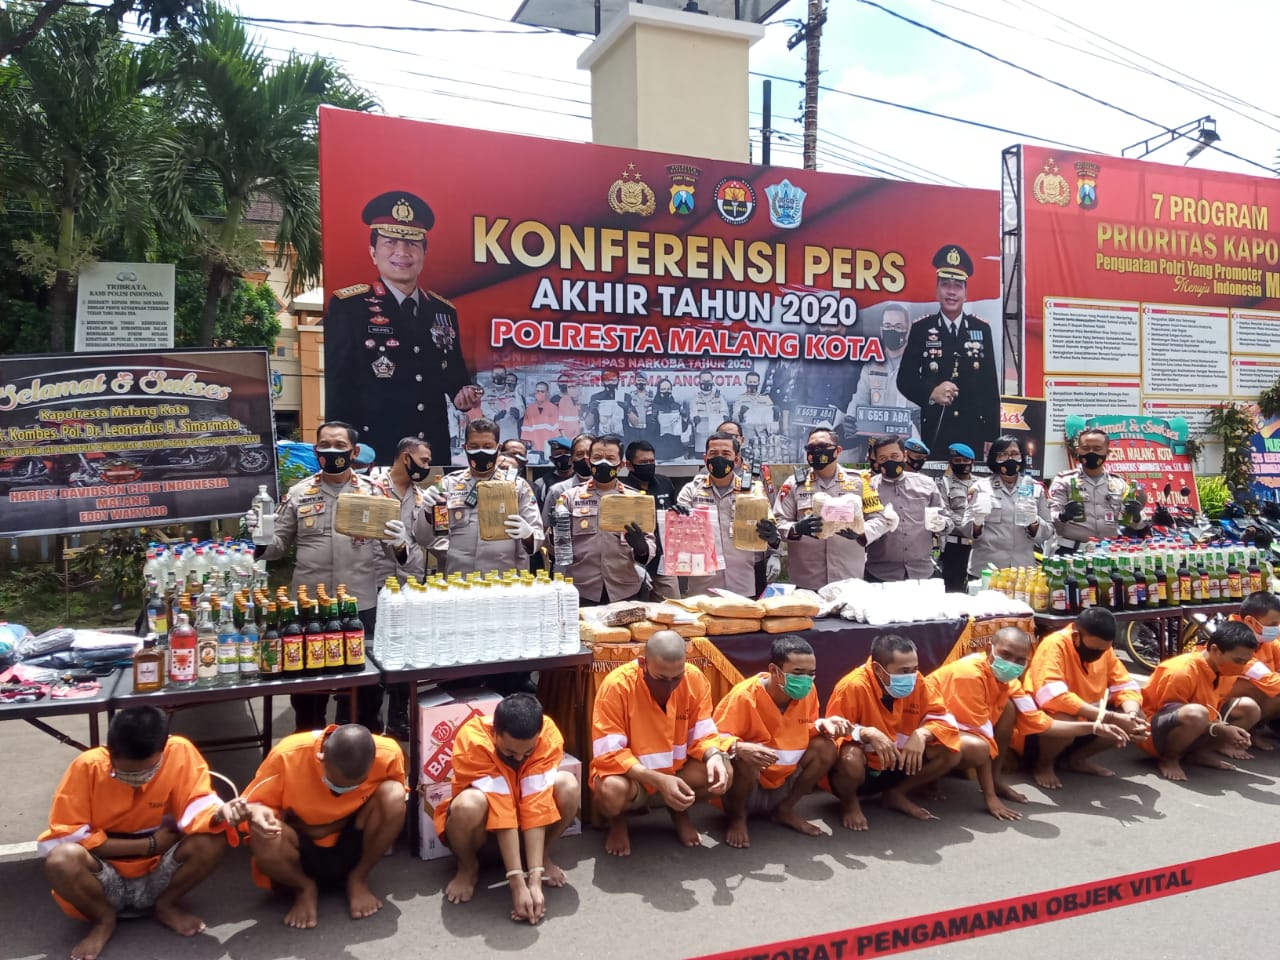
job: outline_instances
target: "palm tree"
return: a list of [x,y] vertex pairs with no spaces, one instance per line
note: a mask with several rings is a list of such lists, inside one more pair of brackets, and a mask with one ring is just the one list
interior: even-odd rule
[[[58,218],[57,241],[52,245],[38,234],[16,245],[22,271],[52,289],[50,347],[55,351],[66,350],[66,327],[72,315],[72,279],[80,263],[92,256],[103,228],[114,219],[127,221],[135,238],[150,225],[148,190],[142,166],[150,140],[147,105],[142,93],[158,74],[159,50],[136,49],[119,38],[105,21],[77,9],[62,12],[0,69],[0,126],[6,141],[0,157],[0,201],[26,200],[36,211],[48,211]],[[0,10],[0,43],[21,33],[28,23],[9,9]]]
[[[321,102],[367,110],[375,104],[369,95],[355,87],[345,73],[328,59],[291,53],[285,61],[273,64],[232,12],[210,5],[190,23],[190,30],[167,40],[174,51],[173,108],[176,119],[171,133],[162,138],[156,183],[170,224],[182,226],[203,250],[209,278],[199,331],[202,344],[213,343],[220,304],[230,295],[235,276],[262,259],[256,242],[242,228],[242,218],[253,198],[266,195],[284,210],[276,239],[281,263],[288,249],[294,252],[293,283],[303,284],[317,279],[320,269],[317,110]],[[210,178],[222,192],[221,218],[192,207],[190,183]]]

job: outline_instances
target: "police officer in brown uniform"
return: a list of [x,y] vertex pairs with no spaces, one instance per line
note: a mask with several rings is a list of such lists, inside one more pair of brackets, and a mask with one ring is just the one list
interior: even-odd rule
[[1000,390],[999,367],[990,326],[979,318],[963,311],[969,278],[973,272],[972,259],[963,249],[951,243],[941,248],[934,259],[940,311],[914,321],[896,378],[900,393],[921,409],[920,435],[929,449],[940,450],[960,441],[980,455],[1000,431]]
[[[336,596],[338,583],[344,583],[360,604],[359,614],[369,638],[374,636],[377,594],[380,578],[392,563],[400,576],[423,574],[426,557],[403,520],[387,521],[386,540],[346,536],[334,528],[337,499],[343,492],[388,497],[385,488],[351,470],[360,436],[351,425],[333,420],[319,427],[315,452],[322,471],[294,484],[276,510],[273,543],[255,548],[255,555],[270,561],[282,557],[295,542],[298,552],[290,589],[295,593],[304,584],[314,596],[321,583],[330,595]],[[328,695],[291,695],[298,730],[322,729],[325,725]],[[357,721],[377,733],[382,731],[381,710],[382,690],[378,686],[359,689]],[[338,723],[346,723],[347,697],[338,698]]]
[[449,301],[418,286],[427,247],[427,233],[434,224],[434,214],[424,200],[407,191],[392,191],[373,198],[363,210],[363,220],[370,228],[370,256],[378,275],[372,283],[355,283],[332,292],[325,318],[326,415],[352,422],[367,442],[380,451],[392,451],[403,436],[416,436],[429,442],[434,451],[450,450],[446,395],[458,410],[472,410],[480,400],[462,354],[457,311]]

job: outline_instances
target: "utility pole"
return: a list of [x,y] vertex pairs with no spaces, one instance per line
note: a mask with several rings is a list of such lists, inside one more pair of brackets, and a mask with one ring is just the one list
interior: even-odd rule
[[804,108],[803,163],[805,169],[816,170],[816,159],[818,120],[818,100],[820,72],[820,46],[822,29],[828,15],[823,6],[823,0],[808,0],[808,12],[807,19],[789,40],[787,46],[790,51],[802,42],[806,43],[806,63]]

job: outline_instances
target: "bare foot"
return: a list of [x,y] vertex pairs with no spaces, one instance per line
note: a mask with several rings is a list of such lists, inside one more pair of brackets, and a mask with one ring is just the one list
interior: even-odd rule
[[1229,747],[1216,747],[1217,752],[1232,759],[1243,760],[1250,760],[1254,759],[1253,755],[1243,748]]
[[1276,750],[1277,746],[1275,739],[1266,734],[1250,730],[1251,742],[1252,747],[1265,752],[1272,752]]
[[370,889],[365,879],[360,879],[350,876],[347,882],[347,891],[350,915],[354,919],[362,919],[373,915],[382,908],[383,903]]
[[802,834],[809,836],[820,836],[824,832],[816,825],[803,819],[792,810],[784,810],[779,808],[772,814],[771,819],[777,824],[788,827]]
[[1001,799],[1017,803],[1027,803],[1028,799],[1025,795],[1001,781],[997,781],[995,785],[996,796]]
[[678,811],[671,811],[671,818],[679,840],[684,847],[694,847],[700,845],[701,839],[698,831],[686,812]]
[[881,799],[882,806],[887,809],[896,811],[918,820],[934,820],[939,819],[926,809],[912,802],[908,797],[896,790],[883,792]]
[[740,817],[729,817],[726,830],[726,842],[731,846],[740,849],[750,847],[748,826],[746,816]]
[[183,936],[193,936],[202,932],[206,929],[205,923],[198,917],[175,905],[158,899],[154,906],[153,914],[158,921]]
[[[1189,755],[1185,758],[1188,763],[1212,769],[1236,772],[1241,772],[1241,768],[1235,765],[1219,759],[1210,753],[1197,752]],[[1227,756],[1236,756],[1224,749],[1217,751]],[[1253,759],[1247,753],[1245,757],[1235,757],[1239,759]]]
[[1171,781],[1180,782],[1187,780],[1187,776],[1179,762],[1175,760],[1158,759],[1158,767],[1161,774],[1167,779]]
[[1042,788],[1047,789],[1060,789],[1063,785],[1061,780],[1052,766],[1046,768],[1038,766],[1033,769],[1033,778],[1036,784]]
[[631,851],[627,821],[625,817],[615,817],[610,820],[606,841],[606,853],[621,857],[630,855]]
[[317,924],[318,916],[318,891],[314,883],[310,883],[305,887],[300,888],[296,891],[294,905],[284,918],[284,924],[291,927],[302,929],[314,928]]
[[450,903],[466,903],[472,899],[479,876],[479,866],[478,861],[469,866],[459,864],[454,877],[446,887],[445,896]]
[[868,831],[868,822],[859,802],[856,799],[848,803],[841,805],[841,823],[844,828],[855,831]]
[[1077,773],[1099,777],[1115,777],[1115,772],[1085,757],[1069,756],[1065,761],[1068,770]]
[[73,960],[96,960],[115,930],[116,922],[114,918],[96,923],[91,928],[89,934],[78,943],[72,950],[70,955]]
[[557,888],[565,886],[568,878],[564,870],[552,862],[550,858],[544,855],[543,862],[543,884],[547,886]]

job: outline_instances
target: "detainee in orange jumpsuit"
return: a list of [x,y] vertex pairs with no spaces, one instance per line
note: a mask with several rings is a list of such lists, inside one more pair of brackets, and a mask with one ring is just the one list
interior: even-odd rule
[[1118,746],[1129,742],[1126,732],[1113,724],[1055,720],[1036,707],[1033,698],[1020,681],[1032,653],[1031,637],[1017,627],[1005,627],[995,633],[989,651],[972,654],[939,668],[928,677],[928,685],[943,702],[961,730],[961,759],[956,771],[975,769],[987,810],[999,820],[1020,820],[1022,815],[1006,807],[1002,800],[1026,803],[1026,797],[1003,782],[995,768],[994,760],[1005,750],[1015,729],[1024,734],[1047,734],[1067,738],[1093,734]]
[[766,672],[745,679],[732,688],[715,708],[714,719],[720,733],[737,739],[730,749],[734,782],[722,801],[728,820],[726,842],[740,848],[749,846],[748,816],[768,815],[774,822],[810,836],[822,835],[821,828],[795,814],[796,803],[814,789],[835,765],[838,752],[835,738],[852,734],[852,723],[842,718],[819,718],[815,683],[816,659],[812,646],[800,635],[779,635],[772,640],[770,663]]
[[731,785],[732,773],[725,751],[733,742],[720,734],[713,719],[709,684],[697,667],[686,663],[686,641],[673,631],[658,631],[646,642],[645,655],[612,671],[598,689],[592,717],[592,757],[589,782],[596,811],[610,820],[605,851],[618,857],[631,854],[627,812],[660,803],[668,808],[680,842],[688,848],[700,845],[700,837],[687,812],[695,801],[723,795]]
[[1236,680],[1228,692],[1228,698],[1245,696],[1257,701],[1261,714],[1259,724],[1251,731],[1252,745],[1256,749],[1269,752],[1275,749],[1275,740],[1269,735],[1270,723],[1280,717],[1280,648],[1280,598],[1269,591],[1256,591],[1245,597],[1238,612],[1231,615],[1230,620],[1243,622],[1252,629],[1259,643],[1255,658],[1248,663],[1241,677]]
[[183,737],[169,736],[167,716],[154,706],[119,710],[110,723],[106,746],[87,750],[72,761],[54,795],[47,828],[37,840],[55,899],[68,915],[91,922],[91,930],[71,951],[72,960],[95,960],[114,932],[118,917],[152,912],[157,920],[184,936],[192,936],[206,929],[202,920],[178,906],[178,900],[214,871],[227,847],[228,824],[237,816],[212,790],[208,766],[196,747]]
[[579,810],[579,787],[572,773],[559,770],[564,757],[563,737],[534,694],[520,692],[507,696],[498,704],[492,717],[474,716],[458,729],[452,751],[451,797],[437,807],[433,816],[437,833],[458,858],[456,874],[446,889],[446,897],[452,904],[470,901],[479,878],[479,851],[491,835],[497,840],[512,896],[512,919],[537,924],[545,914],[544,885],[557,888],[567,883],[564,871],[551,860],[551,849]]

